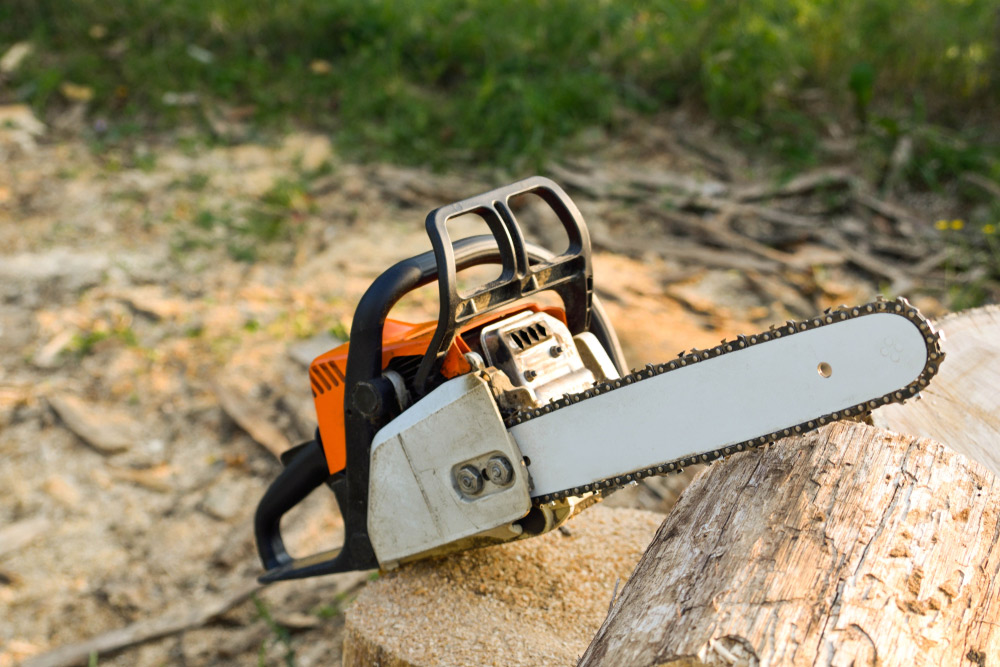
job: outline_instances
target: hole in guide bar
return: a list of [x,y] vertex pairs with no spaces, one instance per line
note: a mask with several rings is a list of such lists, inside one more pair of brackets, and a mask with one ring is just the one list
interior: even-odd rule
[[832,368],[829,364],[825,362],[821,362],[817,368],[819,375],[825,378],[831,377],[832,373]]

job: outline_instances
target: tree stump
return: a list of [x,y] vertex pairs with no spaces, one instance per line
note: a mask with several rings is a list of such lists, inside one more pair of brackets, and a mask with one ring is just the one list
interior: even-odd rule
[[990,471],[939,443],[843,421],[807,435],[786,439],[765,451],[745,452],[713,465],[688,488],[659,530],[581,661],[581,665],[649,665],[683,667],[707,665],[993,665],[1000,657],[1000,546],[1000,484]]
[[450,665],[552,665],[567,666],[575,664],[606,615],[618,585],[628,578],[663,518],[662,514],[597,506],[586,510],[559,530],[527,540],[404,565],[369,584],[346,612],[344,667],[408,667]]

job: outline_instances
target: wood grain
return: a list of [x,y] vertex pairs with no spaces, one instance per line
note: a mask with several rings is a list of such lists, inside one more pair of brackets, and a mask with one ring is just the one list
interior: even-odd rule
[[1000,306],[988,306],[948,316],[935,325],[946,335],[942,347],[946,357],[932,383],[922,392],[920,400],[885,407],[872,414],[873,424],[892,430],[927,437],[945,444],[979,462],[1000,477]]
[[1000,485],[990,471],[939,443],[851,423],[838,423],[814,433],[782,441],[766,451],[743,453],[718,463],[693,482],[661,527],[583,658],[580,665],[859,665],[987,665],[1000,656],[1000,584],[996,578],[1000,565]]

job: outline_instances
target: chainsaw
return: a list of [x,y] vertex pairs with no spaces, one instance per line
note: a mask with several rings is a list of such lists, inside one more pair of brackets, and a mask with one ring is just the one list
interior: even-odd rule
[[[256,540],[266,582],[372,568],[390,569],[408,561],[541,535],[558,527],[582,509],[647,476],[668,474],[815,429],[839,419],[862,418],[879,406],[913,398],[930,382],[944,356],[934,326],[903,298],[834,309],[808,320],[792,321],[706,349],[684,351],[675,359],[629,371],[614,330],[594,290],[589,234],[577,206],[555,182],[534,177],[431,211],[425,222],[433,250],[393,265],[375,280],[356,307],[348,342],[314,359],[308,371],[318,419],[316,438],[283,454],[284,468],[262,497],[255,518]],[[323,484],[332,489],[345,524],[342,548],[294,559],[285,548],[279,524],[283,515]],[[561,221],[569,246],[559,255],[525,241],[511,200],[527,194],[537,196]],[[438,321],[414,325],[387,318],[394,305],[411,290],[436,282],[439,296]],[[500,277],[468,294],[460,291],[456,273],[483,264],[499,265]],[[479,216],[492,233],[451,241],[447,222],[463,215]],[[562,307],[543,306],[530,299],[545,291],[556,294]]]

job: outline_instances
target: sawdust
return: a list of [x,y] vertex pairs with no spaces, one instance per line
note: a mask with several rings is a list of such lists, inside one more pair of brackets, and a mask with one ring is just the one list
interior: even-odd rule
[[382,576],[361,593],[346,615],[350,641],[361,640],[376,645],[394,658],[416,665],[574,665],[607,614],[618,581],[620,591],[660,523],[663,515],[639,510],[598,508],[591,508],[567,524],[565,528],[534,539],[411,564]]

